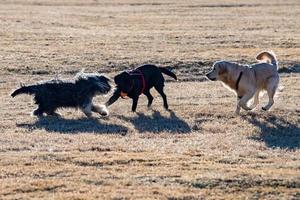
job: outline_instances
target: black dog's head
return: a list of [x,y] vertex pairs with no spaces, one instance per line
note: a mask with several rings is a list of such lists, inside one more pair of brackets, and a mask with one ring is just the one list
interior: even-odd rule
[[125,71],[119,74],[114,77],[115,84],[116,84],[118,89],[125,93],[129,93],[130,92],[132,88],[132,83],[133,85],[132,80],[130,74],[127,72]]
[[106,76],[95,73],[87,73],[81,72],[76,75],[76,85],[78,86],[83,90],[87,92],[89,91],[90,92],[96,94],[105,94],[109,92],[111,90],[110,79],[107,77]]

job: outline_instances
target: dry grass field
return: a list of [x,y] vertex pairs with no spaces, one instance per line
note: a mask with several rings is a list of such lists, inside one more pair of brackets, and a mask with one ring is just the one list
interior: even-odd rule
[[[257,0],[238,1],[232,0],[201,1],[193,0],[180,1],[162,0],[149,1],[139,0],[1,0],[0,5],[0,145],[0,199],[195,199],[300,199],[300,76],[299,72],[300,46],[300,2],[296,0],[270,0],[265,2]],[[38,119],[29,115],[35,106],[30,96],[19,96],[13,99],[8,94],[22,82],[28,84],[56,77],[70,78],[83,68],[90,72],[98,71],[112,77],[121,70],[129,69],[144,63],[174,66],[180,80],[175,82],[166,77],[166,92],[172,112],[164,111],[160,96],[153,91],[155,97],[152,110],[147,110],[145,96],[140,97],[137,113],[130,113],[131,100],[120,100],[109,108],[111,113],[109,117],[95,116],[88,120],[80,111],[69,109],[61,110],[62,118],[46,117]],[[242,112],[241,116],[234,116],[236,97],[219,83],[206,81],[203,77],[214,61],[224,59],[246,63],[255,63],[254,57],[260,50],[271,49],[277,54],[280,63],[281,89],[277,94],[274,106],[270,112],[264,112],[259,109],[268,99],[264,96],[258,108],[250,112]],[[99,104],[104,103],[108,96],[100,96],[94,100]]]

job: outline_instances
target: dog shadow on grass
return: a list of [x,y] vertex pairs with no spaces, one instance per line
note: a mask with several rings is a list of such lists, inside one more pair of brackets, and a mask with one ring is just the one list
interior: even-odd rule
[[116,116],[122,120],[132,123],[137,131],[141,133],[148,132],[157,133],[164,132],[175,133],[173,134],[182,133],[190,133],[191,129],[189,125],[183,120],[176,116],[176,115],[173,111],[169,111],[169,116],[170,117],[161,115],[161,113],[157,111],[153,110],[151,111],[153,111],[152,115],[146,115],[142,113],[136,113],[137,116],[131,117],[126,117],[120,115]]
[[85,133],[108,134],[115,134],[126,135],[128,131],[127,127],[121,125],[102,123],[102,119],[89,118],[73,119],[68,119],[53,117],[41,117],[35,122],[31,124],[29,123],[21,123],[17,124],[17,128],[18,127],[26,128],[30,130],[39,129],[43,129],[49,132],[55,132],[69,134]]
[[[292,120],[288,120],[289,116],[281,117],[274,115],[270,114],[261,116],[259,115],[252,114],[242,117],[247,121],[260,129],[260,133],[256,136],[252,136],[251,139],[262,141],[269,147],[274,148],[278,148],[291,150],[295,150],[300,148],[300,128],[299,119],[294,122]],[[295,119],[296,116],[291,116]]]

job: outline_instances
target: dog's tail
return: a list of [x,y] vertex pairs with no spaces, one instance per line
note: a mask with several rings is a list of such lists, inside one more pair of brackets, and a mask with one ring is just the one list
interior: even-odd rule
[[275,65],[278,70],[278,63],[275,53],[272,51],[263,51],[259,53],[256,57],[256,58],[258,61],[262,61],[272,64],[274,67]]
[[169,67],[159,67],[160,71],[165,74],[175,79],[176,80],[177,80],[177,76],[171,71],[175,68]]
[[31,85],[33,86],[22,86],[18,89],[14,91],[11,95],[13,97],[14,97],[20,94],[35,94],[37,89],[36,85]]

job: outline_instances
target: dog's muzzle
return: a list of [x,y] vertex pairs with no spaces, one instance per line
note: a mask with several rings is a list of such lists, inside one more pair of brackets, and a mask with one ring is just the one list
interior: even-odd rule
[[215,81],[216,79],[217,78],[212,78],[208,75],[211,75],[209,74],[210,73],[206,74],[206,78],[212,81]]

